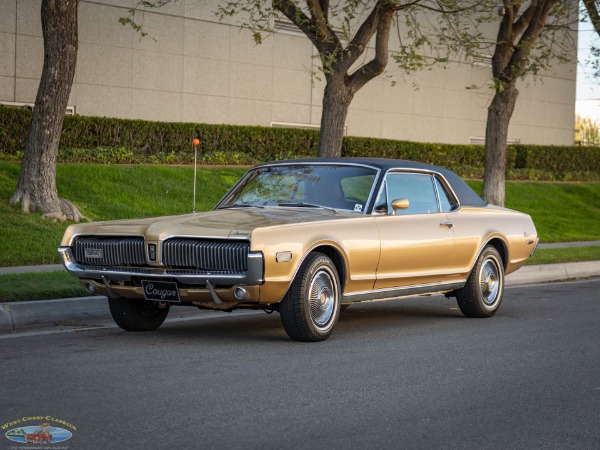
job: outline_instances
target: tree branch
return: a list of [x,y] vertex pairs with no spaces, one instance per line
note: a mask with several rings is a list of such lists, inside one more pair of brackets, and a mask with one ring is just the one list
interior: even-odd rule
[[326,20],[328,20],[329,8],[329,0],[319,0],[320,8]]
[[513,27],[513,36],[512,41],[516,40],[516,39],[526,28],[530,23],[536,11],[538,2],[533,2],[525,11],[516,21]]
[[316,29],[317,37],[324,41],[334,43],[336,47],[341,46],[341,44],[337,36],[333,31],[328,21],[328,12],[323,10],[321,0],[305,0],[312,17],[312,23]]
[[586,9],[596,33],[600,35],[600,16],[597,5],[595,0],[583,0]]
[[387,8],[378,21],[375,50],[376,50],[375,57],[368,63],[361,67],[349,77],[348,83],[353,92],[355,92],[362,88],[365,84],[383,72],[387,64],[389,57],[388,49],[391,24],[394,16],[395,10],[391,8]]
[[347,71],[365,51],[372,37],[378,29],[378,24],[380,23],[382,14],[385,14],[385,10],[393,11],[389,5],[384,6],[385,0],[378,0],[367,18],[362,24],[346,48],[341,58],[339,63],[342,70]]
[[515,45],[515,49],[507,65],[500,78],[505,83],[513,83],[521,74],[533,47],[543,30],[548,16],[551,10],[559,0],[540,0],[536,5],[534,13],[527,27]]
[[292,0],[273,0],[273,7],[282,13],[306,35],[321,54],[329,54],[334,52],[339,41],[333,32],[330,31],[325,22],[325,30],[319,29],[313,18],[309,18]]

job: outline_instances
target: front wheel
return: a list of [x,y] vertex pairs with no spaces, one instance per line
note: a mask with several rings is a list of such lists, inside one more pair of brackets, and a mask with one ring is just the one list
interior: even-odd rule
[[323,341],[329,337],[338,319],[340,310],[340,284],[337,270],[330,258],[323,254],[315,252],[307,256],[280,305],[280,314],[282,323],[289,337],[294,340],[308,342]]
[[487,246],[481,253],[464,287],[456,291],[456,295],[459,308],[465,316],[470,317],[484,318],[493,316],[499,308],[503,297],[504,285],[504,269],[501,256],[497,250],[492,246]]
[[155,302],[139,299],[115,298],[109,298],[108,301],[111,314],[114,320],[119,327],[127,331],[152,331],[158,329],[162,324],[166,318],[169,310],[169,303],[160,308]]

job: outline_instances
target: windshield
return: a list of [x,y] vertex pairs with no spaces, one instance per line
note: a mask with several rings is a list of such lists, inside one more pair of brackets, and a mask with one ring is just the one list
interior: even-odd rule
[[375,169],[357,166],[317,165],[289,165],[285,166],[272,166],[259,168],[252,171],[230,192],[218,208],[251,206],[308,207],[319,207],[360,212],[365,212],[377,172]]

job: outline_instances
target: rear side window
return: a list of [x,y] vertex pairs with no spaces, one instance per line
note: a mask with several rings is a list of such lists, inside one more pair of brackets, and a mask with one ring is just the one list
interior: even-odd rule
[[439,196],[441,209],[442,212],[448,212],[454,210],[458,206],[454,200],[450,200],[452,197],[448,195],[447,191],[437,177],[434,177],[436,188]]

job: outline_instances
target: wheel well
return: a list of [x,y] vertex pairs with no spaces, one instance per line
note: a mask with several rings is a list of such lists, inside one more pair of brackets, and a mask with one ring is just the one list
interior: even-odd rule
[[491,240],[485,245],[490,245],[494,247],[499,253],[502,259],[503,264],[505,271],[508,265],[508,251],[504,242],[504,241],[498,238],[495,238]]
[[344,258],[343,257],[339,250],[334,247],[325,245],[318,247],[314,248],[311,252],[319,252],[324,254],[330,258],[333,262],[336,267],[340,280],[342,293],[344,291],[346,282],[346,278],[347,270]]

